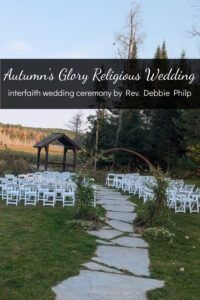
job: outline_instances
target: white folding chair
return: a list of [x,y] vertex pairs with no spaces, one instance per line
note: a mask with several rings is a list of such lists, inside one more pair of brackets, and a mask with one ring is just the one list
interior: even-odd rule
[[55,191],[54,187],[50,186],[44,193],[43,206],[53,206],[54,208],[55,204]]
[[17,206],[19,203],[19,192],[15,187],[11,186],[7,188],[6,201],[6,205],[13,205]]
[[24,205],[27,206],[36,206],[37,202],[37,190],[35,186],[28,186],[30,187],[26,187],[25,190],[25,196]]
[[64,187],[63,192],[63,207],[68,206],[74,206],[75,204],[75,192],[73,186],[70,184],[68,184]]

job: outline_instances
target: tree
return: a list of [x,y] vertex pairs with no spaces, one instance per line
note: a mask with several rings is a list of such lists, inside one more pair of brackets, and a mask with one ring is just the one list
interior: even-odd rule
[[[194,19],[199,19],[200,11],[200,0],[196,0],[194,1],[193,2],[193,7],[196,13],[195,14]],[[200,29],[198,25],[194,25],[191,31],[192,36],[195,37],[199,38],[200,36]]]
[[154,56],[155,59],[168,59],[167,49],[166,48],[166,44],[164,40],[163,43],[161,47],[160,48],[160,44],[157,48]]
[[157,109],[152,111],[151,119],[150,136],[151,134],[152,159],[159,164],[164,168],[171,169],[172,166],[176,164],[177,158],[182,156],[184,153],[183,140],[181,132],[182,116],[181,110],[175,109]]
[[[146,121],[144,117],[143,111],[136,109],[131,109],[127,110],[124,110],[122,119],[122,123],[121,130],[119,135],[119,139],[118,146],[119,147],[130,149],[134,149],[134,151],[136,151],[144,155],[146,154],[147,144],[146,146],[147,134],[146,125],[145,123]],[[116,154],[116,160],[121,162],[123,164],[128,164],[130,168],[131,167],[133,166],[135,167],[139,167],[140,162],[140,160],[138,165],[138,159],[135,157],[130,157],[126,155],[123,154],[125,153],[119,153],[121,154]]]
[[127,23],[125,28],[123,32],[117,34],[116,40],[115,43],[118,47],[118,54],[120,58],[127,59],[134,59],[137,57],[138,51],[139,46],[143,43],[143,35],[141,32],[141,20],[140,16],[141,12],[141,8],[139,4],[137,2],[133,2],[132,6],[127,18]]
[[[120,58],[127,59],[136,59],[138,54],[138,50],[139,46],[143,43],[143,36],[141,32],[141,24],[140,17],[141,9],[140,5],[136,2],[133,2],[131,9],[128,15],[126,28],[125,28],[124,32],[122,32],[118,34],[116,39],[116,43],[118,46],[118,53]],[[124,110],[122,108],[119,112],[118,122],[118,126],[116,131],[115,140],[115,147],[119,146],[118,145],[120,132],[122,127],[122,123]]]
[[69,125],[71,129],[75,132],[75,138],[77,141],[80,140],[80,136],[82,128],[84,124],[83,116],[82,112],[77,112],[79,113],[74,114],[71,120],[69,121]]
[[[97,96],[96,99],[96,100],[98,107],[96,114],[96,124],[95,143],[95,150],[94,148],[95,154],[94,167],[94,171],[96,171],[97,163],[97,158],[99,146],[99,135],[100,125],[100,121],[105,115],[105,111],[104,107],[105,105],[106,99]],[[94,87],[96,91],[106,91],[108,88],[108,83],[105,81],[100,81],[102,82],[96,81],[94,83]],[[101,67],[103,72],[105,71],[103,64]]]
[[[148,112],[150,123],[149,129],[150,143],[151,146],[149,150],[150,157],[152,160],[166,169],[166,168],[170,169],[177,162],[177,158],[182,156],[185,152],[183,137],[183,128],[182,111],[179,109],[155,109]],[[169,69],[168,60],[168,56],[165,42],[163,42],[162,47],[158,46],[154,57],[156,60],[154,63],[154,69],[160,68],[163,73]],[[182,52],[180,63],[182,70],[185,66],[185,57]],[[167,83],[163,83],[163,88],[166,88]]]
[[157,59],[162,59],[162,54],[160,46],[158,46],[155,53],[154,58]]
[[161,55],[162,55],[162,59],[168,59],[168,53],[167,55],[166,45],[165,41],[163,41]]

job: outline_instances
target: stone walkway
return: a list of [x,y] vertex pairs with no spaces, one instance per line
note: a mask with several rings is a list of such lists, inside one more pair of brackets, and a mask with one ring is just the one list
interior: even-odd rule
[[148,252],[148,244],[138,235],[133,232],[133,222],[136,216],[134,212],[136,206],[128,201],[128,196],[122,196],[119,192],[99,186],[97,200],[106,210],[107,225],[100,230],[87,232],[97,237],[98,247],[94,256],[90,262],[84,264],[79,275],[68,279],[59,284],[53,288],[57,300],[119,300],[123,299],[130,300],[146,300],[146,292],[154,289],[164,287],[164,282],[159,280],[151,279],[149,268],[150,264]]

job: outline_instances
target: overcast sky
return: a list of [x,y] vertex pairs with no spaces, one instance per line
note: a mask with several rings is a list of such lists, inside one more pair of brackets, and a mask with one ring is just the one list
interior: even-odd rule
[[[122,30],[125,23],[127,14],[131,6],[131,0],[48,0],[0,0],[1,13],[0,24],[0,58],[112,58],[116,57],[116,50],[113,45],[116,33]],[[141,0],[142,13],[143,25],[143,31],[145,35],[144,45],[142,47],[139,54],[141,58],[152,58],[158,44],[165,40],[167,45],[168,53],[171,58],[179,57],[182,49],[185,49],[188,58],[198,58],[200,50],[198,43],[190,36],[189,32],[194,24],[197,23],[196,13],[194,7],[192,6],[193,0],[170,0],[166,1],[154,0]],[[73,111],[65,110],[47,110],[43,111],[29,110],[0,110],[0,121],[2,122],[41,127],[55,127],[64,128],[73,114]],[[85,111],[84,114],[86,116],[91,112]]]

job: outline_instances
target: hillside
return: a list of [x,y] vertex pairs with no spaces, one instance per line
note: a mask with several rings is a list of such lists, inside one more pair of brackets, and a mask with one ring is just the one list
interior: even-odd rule
[[[16,125],[6,124],[0,123],[0,150],[9,150],[7,149],[18,150],[28,152],[32,152],[33,150],[33,145],[46,136],[51,133],[56,132],[62,132],[69,136],[69,137],[73,139],[74,138],[74,134],[72,131],[64,129],[49,129],[29,127],[24,127],[20,125]],[[53,146],[56,153],[58,151],[58,147],[54,146]]]

